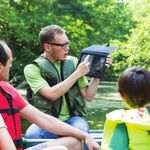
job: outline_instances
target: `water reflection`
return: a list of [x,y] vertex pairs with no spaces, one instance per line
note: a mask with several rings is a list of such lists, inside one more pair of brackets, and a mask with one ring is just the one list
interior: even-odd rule
[[97,100],[93,101],[94,102],[88,104],[88,113],[86,117],[85,117],[89,124],[91,130],[92,129],[103,129],[104,123],[106,119],[106,117],[105,117],[107,113],[112,111],[116,109],[126,108],[124,104],[120,101],[115,101],[111,100],[113,101],[107,100]]

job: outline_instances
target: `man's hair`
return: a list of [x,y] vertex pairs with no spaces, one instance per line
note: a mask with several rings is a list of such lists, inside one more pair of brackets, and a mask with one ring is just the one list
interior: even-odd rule
[[39,34],[39,40],[42,47],[44,47],[42,46],[46,43],[49,43],[53,41],[54,39],[54,35],[57,34],[64,34],[65,32],[65,30],[59,26],[57,25],[51,25],[47,26],[41,29],[41,30]]
[[150,103],[150,72],[147,70],[143,68],[139,67],[130,67],[125,70],[120,77],[118,83],[118,90],[123,97],[125,97],[127,104],[131,105],[130,106],[135,108],[142,107],[146,104]]
[[1,40],[0,41],[0,63],[4,65],[5,67],[9,58],[6,52],[6,48],[8,47],[6,43],[7,42],[5,42]]

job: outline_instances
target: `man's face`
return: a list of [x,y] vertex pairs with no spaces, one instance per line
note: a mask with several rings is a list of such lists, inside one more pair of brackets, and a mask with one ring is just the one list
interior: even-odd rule
[[4,65],[0,63],[0,81],[5,81],[9,79],[9,72],[12,65],[13,58],[12,57],[12,53],[10,49],[8,48],[7,47],[6,52],[9,58],[5,67]]
[[56,62],[60,60],[66,60],[68,54],[69,48],[69,44],[68,46],[69,42],[68,37],[67,38],[66,34],[55,34],[54,39],[50,44],[49,43],[51,49],[50,54],[51,58],[53,62]]

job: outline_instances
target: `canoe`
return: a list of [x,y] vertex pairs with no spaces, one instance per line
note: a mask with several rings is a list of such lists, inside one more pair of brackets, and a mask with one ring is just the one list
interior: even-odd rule
[[[90,130],[89,134],[93,137],[98,144],[101,144],[103,134],[103,130]],[[55,139],[27,139],[23,137],[22,139],[24,144],[32,142],[32,143],[37,142],[41,143],[39,142],[45,142],[50,141]]]

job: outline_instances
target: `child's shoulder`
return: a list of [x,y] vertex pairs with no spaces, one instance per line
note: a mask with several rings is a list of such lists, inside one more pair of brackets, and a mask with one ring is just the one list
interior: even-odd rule
[[124,110],[126,109],[115,110],[111,112],[106,115],[107,119],[109,119],[113,121],[118,121],[116,120],[120,121],[119,120],[122,122],[134,122],[142,120],[146,118],[150,120],[150,116],[147,112],[146,108],[139,108],[141,109],[136,109]]

